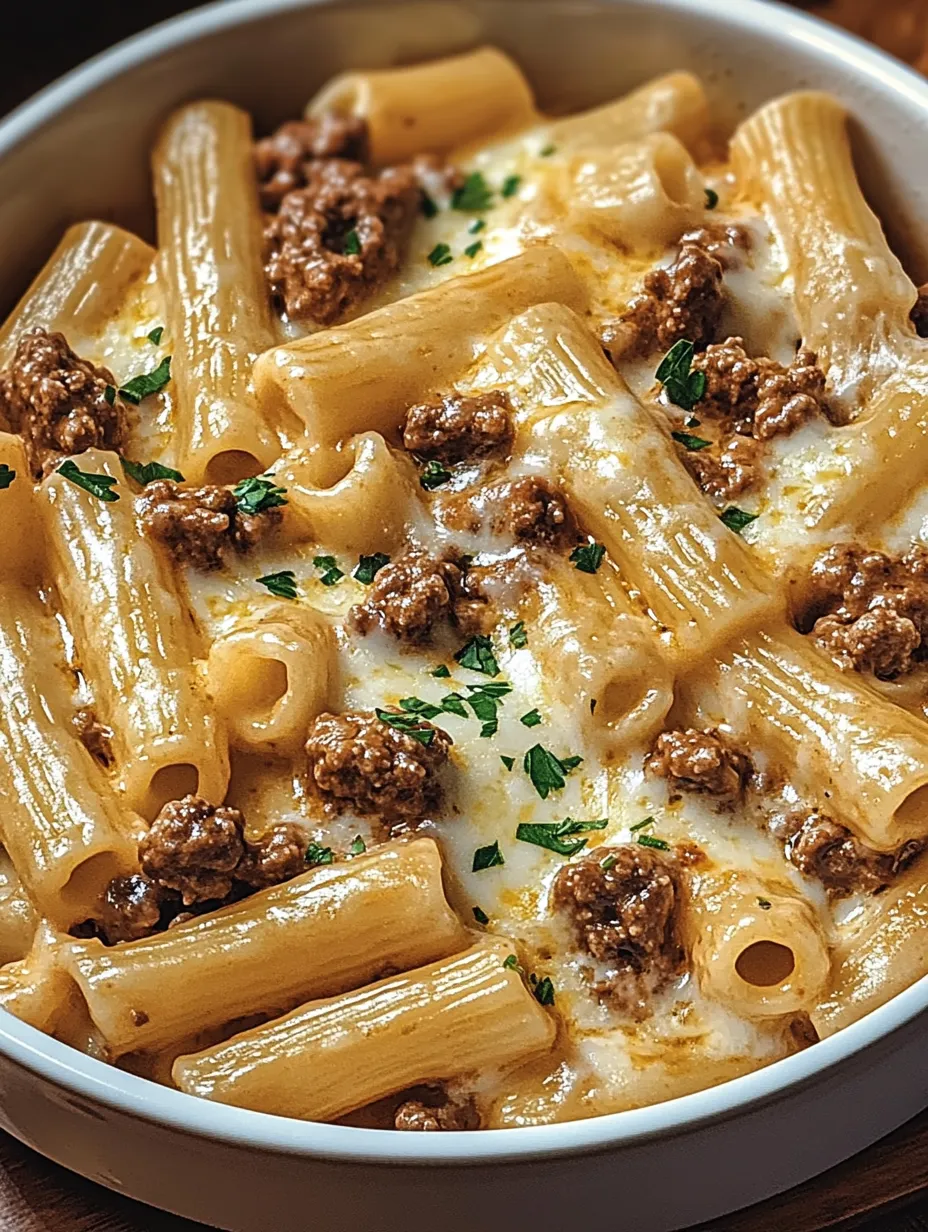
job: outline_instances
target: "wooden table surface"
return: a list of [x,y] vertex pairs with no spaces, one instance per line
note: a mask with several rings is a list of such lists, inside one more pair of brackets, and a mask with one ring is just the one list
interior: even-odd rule
[[[814,1181],[773,1200],[693,1232],[817,1232],[826,1229],[872,1232],[928,1232],[928,1111],[879,1144]],[[44,4],[16,5],[16,24],[5,26],[3,67],[0,77],[0,115],[82,60],[142,28],[193,6],[180,0],[95,0],[90,4],[75,4],[70,0],[46,0]],[[205,1226],[153,1210],[101,1188],[46,1161],[10,1137],[0,1133],[0,1231],[5,1232],[195,1232]],[[802,7],[832,19],[928,71],[928,0],[813,0]]]

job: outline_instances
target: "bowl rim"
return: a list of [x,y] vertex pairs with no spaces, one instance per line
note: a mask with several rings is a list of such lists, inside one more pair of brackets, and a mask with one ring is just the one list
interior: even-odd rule
[[[772,1102],[796,1088],[820,1079],[928,1010],[928,974],[870,1013],[809,1049],[719,1085],[649,1106],[580,1120],[471,1133],[411,1134],[297,1120],[219,1104],[177,1091],[91,1058],[5,1013],[0,1014],[0,1052],[16,1064],[64,1090],[133,1117],[201,1138],[274,1154],[307,1156],[346,1163],[404,1166],[481,1164],[582,1154],[639,1144],[653,1138],[678,1136],[710,1122],[726,1120]],[[6,157],[84,96],[147,61],[218,32],[299,9],[330,6],[339,0],[219,0],[158,24],[111,47],[57,80],[0,120],[0,160]],[[758,36],[809,46],[823,58],[839,61],[850,75],[897,96],[928,119],[928,82],[912,69],[857,38],[796,10],[763,0],[725,0],[725,21]],[[671,12],[719,15],[714,0],[659,0]]]

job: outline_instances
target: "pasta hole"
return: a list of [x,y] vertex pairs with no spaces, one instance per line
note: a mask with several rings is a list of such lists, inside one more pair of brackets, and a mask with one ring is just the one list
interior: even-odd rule
[[907,829],[919,822],[919,829],[923,830],[925,820],[928,815],[928,785],[924,785],[911,793],[900,805],[895,814],[895,819]]
[[141,810],[147,821],[153,821],[164,805],[170,801],[179,799],[189,794],[196,794],[199,782],[199,771],[195,765],[187,763],[179,763],[161,767],[152,778],[144,806]]
[[792,973],[795,967],[795,959],[793,951],[788,947],[779,943],[766,940],[762,940],[753,943],[743,950],[736,961],[735,968],[739,976],[747,983],[753,986],[764,988],[782,984]]
[[255,719],[266,719],[270,711],[287,693],[289,686],[288,672],[285,664],[278,659],[249,655],[236,661],[230,671],[225,684],[230,709]]
[[73,903],[75,911],[98,898],[112,879],[126,870],[113,853],[100,853],[89,858],[76,867],[61,891],[61,900],[66,909]]
[[262,474],[265,468],[254,455],[245,451],[229,450],[218,454],[211,459],[206,468],[206,481],[211,484],[228,485]]

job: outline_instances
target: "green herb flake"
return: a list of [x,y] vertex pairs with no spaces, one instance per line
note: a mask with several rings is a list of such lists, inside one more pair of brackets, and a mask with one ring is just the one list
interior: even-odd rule
[[16,477],[16,472],[10,468],[7,464],[0,464],[0,490],[8,489]]
[[594,575],[598,570],[605,555],[605,546],[595,542],[577,546],[571,553],[569,559],[579,571]]
[[121,499],[117,493],[111,490],[117,483],[117,479],[104,474],[84,472],[79,469],[72,459],[68,459],[61,463],[57,470],[63,477],[102,501],[112,503]]
[[125,474],[142,487],[159,480],[172,480],[176,482],[184,482],[184,477],[179,471],[165,466],[155,461],[142,464],[120,456],[120,463]]
[[478,906],[474,906],[472,909],[472,913],[474,918],[477,923],[484,926],[489,923],[489,916]]
[[366,853],[366,844],[361,836],[359,834],[352,842],[349,848],[349,854],[355,856]]
[[445,695],[442,701],[441,706],[442,711],[463,718],[467,718],[467,713],[462,696],[459,693],[453,692]]
[[740,534],[744,528],[757,519],[758,515],[748,513],[735,506],[729,506],[719,515],[721,520],[726,527],[736,533]]
[[481,249],[482,249],[483,245],[481,240],[477,240],[467,246],[464,250],[465,255],[470,258],[474,258]]
[[509,629],[509,639],[510,645],[517,649],[525,648],[528,643],[528,638],[523,621],[519,621]]
[[319,580],[323,586],[332,586],[346,576],[343,571],[339,568],[335,557],[331,555],[318,555],[313,558],[313,564],[321,573]]
[[452,477],[451,472],[444,467],[441,463],[433,459],[426,464],[420,474],[420,485],[425,489],[431,491],[448,482]]
[[409,735],[427,748],[431,745],[435,737],[436,729],[423,724],[422,720],[417,716],[406,713],[399,713],[378,708],[374,711],[379,720],[394,729]]
[[600,866],[602,870],[608,872],[617,864],[618,857],[615,853],[611,853],[600,861]]
[[646,833],[642,833],[637,836],[637,843],[641,846],[663,851],[670,851],[670,844],[663,839]]
[[518,960],[518,957],[514,954],[509,954],[504,960],[502,965],[506,969],[511,969],[521,974],[525,974]]
[[549,157],[555,153],[557,148],[554,144],[548,144],[539,151],[539,157]]
[[115,387],[111,385],[106,385],[104,391],[104,400],[111,406],[115,405],[116,394],[117,392]]
[[164,326],[157,326],[150,331],[147,335],[148,340],[154,345],[160,345],[164,331]]
[[509,773],[514,768],[515,758],[507,755],[500,755],[500,760]]
[[493,677],[499,674],[499,666],[494,656],[489,636],[478,634],[463,646],[454,656],[455,661],[462,667]]
[[671,434],[673,439],[685,447],[688,451],[697,452],[710,446],[712,442],[708,440],[686,432],[678,431],[673,431]]
[[661,382],[668,397],[672,403],[688,411],[703,397],[706,387],[706,375],[702,372],[694,372],[690,371],[694,353],[694,345],[690,340],[680,339],[670,349],[662,360],[655,373],[656,379]]
[[257,578],[258,582],[266,587],[270,593],[278,597],[294,600],[297,598],[297,589],[295,581],[295,573],[291,570],[284,570]]
[[430,675],[437,678],[450,678],[451,673],[448,667],[444,664],[440,664],[430,672]]
[[498,866],[505,865],[505,859],[500,850],[498,839],[491,845],[481,847],[475,850],[472,863],[472,871],[475,872]]
[[378,572],[390,562],[390,557],[383,553],[375,553],[371,555],[360,555],[359,562],[352,575],[360,583],[370,586]]
[[434,267],[438,267],[446,265],[453,261],[453,256],[449,245],[444,242],[438,242],[428,254],[428,261]]
[[545,1006],[550,1006],[554,1004],[555,1000],[555,989],[553,983],[549,977],[546,976],[535,982],[532,990],[533,994],[540,1005]]
[[234,487],[233,492],[238,509],[244,513],[255,515],[273,508],[287,505],[286,494],[287,489],[275,485],[271,478],[258,476],[242,480]]
[[307,866],[312,867],[334,863],[335,857],[332,848],[324,846],[316,842],[311,842],[309,845],[305,854],[305,862]]
[[601,819],[593,821],[575,821],[568,816],[562,822],[544,823],[521,823],[517,826],[516,835],[517,840],[538,846],[567,857],[574,855],[585,847],[588,840],[584,838],[575,839],[571,837],[592,830],[602,830],[608,825],[608,819]]
[[714,189],[706,187],[705,190],[706,210],[714,210],[717,206],[719,202],[719,195]]
[[[467,685],[469,695],[465,700],[476,718],[483,723],[480,734],[484,738],[497,734],[498,726],[498,709],[506,695],[512,691],[512,686],[506,681],[494,681],[475,685]],[[457,694],[452,694],[451,697],[459,698]]]
[[651,827],[655,824],[655,820],[653,816],[649,816],[641,821],[630,827],[630,832],[634,834]]
[[519,188],[521,183],[521,176],[513,174],[506,177],[500,190],[502,197],[509,198],[515,195]]
[[361,241],[358,231],[353,227],[345,236],[342,253],[346,255],[358,256],[361,252]]
[[119,388],[119,394],[128,402],[137,405],[146,397],[159,392],[166,386],[170,379],[171,371],[171,356],[166,356],[152,372],[139,375],[131,379]]
[[423,190],[420,190],[421,194],[420,199],[420,211],[425,218],[430,219],[436,216],[439,211],[439,207],[431,196]]
[[477,234],[486,228],[486,220],[481,218],[472,220],[467,229],[469,234]]
[[415,714],[426,720],[430,720],[442,713],[442,707],[415,697],[408,697],[400,700],[399,705],[404,712]]
[[763,910],[770,910],[772,905],[770,901],[764,898],[758,898],[757,902],[759,907]]
[[540,797],[545,800],[552,790],[561,790],[565,785],[565,775],[582,763],[581,757],[571,757],[561,760],[538,743],[524,754],[523,767]]
[[520,717],[520,723],[526,727],[531,728],[542,723],[544,720],[536,707]]
[[479,170],[467,175],[464,183],[453,192],[451,200],[451,207],[456,210],[467,212],[481,212],[490,208],[493,204],[492,193],[483,175]]

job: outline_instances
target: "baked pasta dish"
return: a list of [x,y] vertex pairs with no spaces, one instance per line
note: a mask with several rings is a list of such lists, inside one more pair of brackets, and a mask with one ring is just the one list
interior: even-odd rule
[[596,1115],[666,1100],[770,1064],[839,1030],[928,972],[928,488],[928,307],[891,251],[855,180],[842,105],[820,92],[783,96],[720,137],[699,80],[678,71],[583,115],[542,116],[520,69],[498,50],[483,49],[431,64],[338,76],[277,131],[256,139],[248,115],[224,101],[192,102],[166,119],[152,154],[158,247],[103,221],[72,225],[0,332],[0,511],[7,529],[0,570],[1,1002],[6,1011],[86,1053],[209,1100],[296,1118],[421,1131],[514,1127]]

